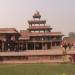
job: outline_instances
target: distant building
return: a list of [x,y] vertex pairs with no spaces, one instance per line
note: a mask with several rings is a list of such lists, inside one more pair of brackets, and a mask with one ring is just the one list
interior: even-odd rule
[[64,42],[68,43],[75,44],[75,37],[64,37],[63,39],[63,43],[66,43]]

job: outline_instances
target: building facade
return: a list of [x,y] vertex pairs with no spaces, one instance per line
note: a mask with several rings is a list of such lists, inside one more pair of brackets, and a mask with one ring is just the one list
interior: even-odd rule
[[18,31],[14,28],[0,28],[0,50],[1,52],[10,51],[14,51],[16,48],[16,44],[18,40],[19,35]]
[[60,32],[54,32],[50,31],[53,29],[48,25],[46,25],[46,20],[41,20],[41,16],[39,12],[37,10],[36,13],[33,14],[33,20],[30,20],[28,21],[29,27],[27,30],[21,30],[20,33],[14,28],[1,28],[0,31],[0,51],[12,51],[27,50],[47,50],[52,48],[53,47],[60,46],[61,42],[62,42],[62,38],[63,34]]
[[[42,20],[41,17],[41,15],[37,10],[33,15],[32,17],[34,18],[32,20],[28,20],[28,22],[29,26],[27,30],[20,30],[20,32],[19,32],[14,28],[0,28],[0,63],[35,63],[46,62],[50,62],[54,63],[55,62],[59,63],[64,62],[63,56],[64,56],[63,52],[62,52],[61,48],[56,49],[58,46],[59,48],[62,42],[62,38],[63,34],[60,32],[52,32],[52,29],[50,25],[46,25],[46,20]],[[69,58],[68,56],[68,59],[65,60],[69,62],[70,61]],[[70,53],[66,54],[69,55],[70,55]]]

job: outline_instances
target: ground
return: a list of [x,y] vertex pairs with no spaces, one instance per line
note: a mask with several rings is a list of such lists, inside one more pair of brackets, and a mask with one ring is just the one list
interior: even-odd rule
[[47,63],[49,64],[44,64],[40,63],[42,64],[0,64],[0,75],[56,75],[66,73],[66,75],[75,75],[75,65],[73,64],[51,64]]

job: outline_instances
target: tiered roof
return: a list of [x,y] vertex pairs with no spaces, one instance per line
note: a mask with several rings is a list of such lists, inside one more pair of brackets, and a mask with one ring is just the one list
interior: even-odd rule
[[[46,23],[46,20],[41,20],[41,18],[40,20],[41,16],[40,14],[37,10],[35,14],[34,12],[33,19],[34,20],[30,20],[28,21],[29,25],[29,27],[26,32],[25,30],[20,32],[21,36],[20,39],[29,39],[31,37],[38,36],[36,37],[41,36],[62,36],[64,35],[60,32],[51,32],[52,28],[48,25],[44,24]],[[37,31],[39,32],[34,32]],[[36,24],[37,24],[37,25],[36,26]],[[42,25],[41,26],[41,24],[42,24]],[[44,32],[41,32],[42,31]]]
[[[29,22],[28,20],[29,26],[28,30],[32,31],[43,30],[49,30],[49,32],[52,28],[48,25],[47,27],[46,22],[46,20],[42,20],[40,19],[41,17],[40,13],[37,11],[36,11],[33,16],[33,20],[29,20]],[[37,27],[36,25],[37,23]],[[42,24],[42,25],[41,26],[41,24]]]

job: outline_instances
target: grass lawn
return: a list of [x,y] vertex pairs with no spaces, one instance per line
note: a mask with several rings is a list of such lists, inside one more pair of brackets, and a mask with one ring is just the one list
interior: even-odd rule
[[66,73],[66,75],[75,75],[75,65],[73,64],[53,64],[55,65],[51,64],[47,63],[49,64],[0,64],[0,75],[54,75],[59,74]]

